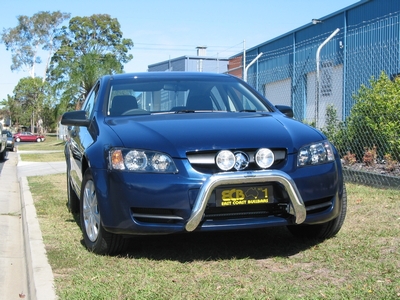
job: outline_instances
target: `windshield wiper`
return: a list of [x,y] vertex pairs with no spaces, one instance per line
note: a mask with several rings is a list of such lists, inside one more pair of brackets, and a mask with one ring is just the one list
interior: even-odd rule
[[184,113],[193,113],[196,111],[194,110],[178,110],[174,112],[175,114]]
[[258,112],[256,110],[244,109],[245,110],[241,110],[238,112]]

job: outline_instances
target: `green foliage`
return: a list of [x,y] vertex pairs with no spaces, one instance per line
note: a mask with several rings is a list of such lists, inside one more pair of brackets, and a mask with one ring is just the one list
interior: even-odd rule
[[48,52],[47,63],[57,47],[57,43],[54,39],[56,33],[59,26],[62,22],[70,17],[70,14],[62,13],[58,11],[52,13],[43,11],[35,14],[31,17],[21,15],[17,17],[18,21],[18,25],[14,28],[4,29],[0,39],[5,45],[7,50],[10,50],[12,54],[12,61],[11,70],[19,70],[25,67],[30,71],[32,77],[34,77],[34,66],[42,61],[38,54],[40,48]]
[[340,122],[338,121],[337,112],[334,106],[332,105],[328,105],[326,111],[326,124],[327,124],[323,131],[328,138],[333,140],[337,133],[339,125],[340,127]]
[[[49,104],[47,100],[49,85],[40,78],[38,77],[34,78],[26,77],[20,80],[14,90],[14,98],[13,105],[19,107],[19,125],[27,125],[30,123],[31,128],[37,127],[39,131],[47,127],[53,120],[49,120],[49,116],[45,119],[47,109],[49,111]],[[48,121],[45,124],[44,121]]]
[[386,154],[391,154],[393,159],[400,160],[400,121],[398,113],[400,110],[400,81],[399,77],[391,81],[383,71],[379,78],[375,79],[373,76],[370,80],[370,87],[362,85],[357,94],[352,97],[356,102],[352,109],[347,124],[347,132],[348,138],[355,146],[352,152],[356,153],[357,157],[362,157],[365,148],[372,149],[376,147],[378,154],[381,158]]
[[103,75],[121,73],[123,72],[123,64],[128,62],[132,59],[132,55],[127,53],[133,46],[133,42],[129,39],[122,38],[122,34],[118,20],[106,14],[99,14],[88,17],[76,17],[71,19],[68,28],[63,27],[62,32],[57,38],[60,42],[61,46],[52,58],[48,76],[52,82],[55,90],[61,97],[59,108],[60,111],[74,109],[78,109],[81,103],[89,92],[99,77]]
[[[32,17],[22,15],[17,17],[19,23],[16,27],[3,30],[0,40],[12,54],[12,70],[24,69],[29,71],[32,78],[22,78],[15,88],[14,95],[0,102],[4,107],[3,115],[9,115],[14,125],[37,126],[39,125],[48,130],[53,130],[62,113],[68,110],[79,109],[80,105],[99,77],[106,74],[123,73],[123,65],[131,60],[133,56],[127,53],[133,46],[133,42],[129,39],[123,39],[118,20],[105,14],[93,15],[89,17],[76,17],[70,20],[69,27],[60,27],[63,22],[70,18],[70,14],[58,12],[42,12],[35,13]],[[51,85],[51,91],[48,85],[42,84],[46,79],[35,79],[35,65],[42,62],[37,52],[45,50],[48,54],[45,70],[48,81]],[[39,119],[41,124],[37,124]]]
[[11,126],[15,125],[16,124],[20,124],[21,117],[23,113],[21,108],[17,101],[15,101],[15,97],[13,96],[7,95],[7,99],[3,99],[0,103],[3,107],[3,117],[9,117],[11,120]]
[[328,105],[326,111],[326,126],[320,130],[327,136],[327,137],[335,146],[342,157],[348,154],[348,150],[351,144],[347,137],[346,131],[345,124],[338,119],[337,112],[334,105]]

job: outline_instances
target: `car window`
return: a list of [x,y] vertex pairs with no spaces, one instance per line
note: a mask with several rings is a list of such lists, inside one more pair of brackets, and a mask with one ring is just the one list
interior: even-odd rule
[[94,106],[96,101],[99,89],[99,84],[97,83],[91,91],[86,99],[82,109],[86,111],[86,116],[89,118],[91,118],[94,110]]
[[203,80],[183,79],[175,80],[167,79],[163,81],[159,79],[153,82],[148,79],[143,81],[137,80],[131,82],[127,79],[119,80],[114,80],[111,85],[107,109],[107,114],[113,116],[140,114],[199,111],[213,111],[236,112],[251,110],[252,111],[269,111],[265,104],[254,94],[237,80]]

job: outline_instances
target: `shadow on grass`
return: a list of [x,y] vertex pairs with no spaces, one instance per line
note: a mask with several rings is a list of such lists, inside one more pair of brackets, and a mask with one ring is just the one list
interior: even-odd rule
[[[197,232],[177,234],[163,235],[136,236],[127,239],[129,245],[126,252],[120,254],[119,256],[134,259],[142,258],[156,260],[169,260],[182,262],[229,260],[233,258],[240,259],[248,258],[251,259],[265,259],[271,257],[288,257],[310,248],[322,242],[321,240],[296,238],[284,227],[270,227],[270,228],[236,231],[214,232]],[[73,214],[73,219],[69,220],[76,223],[80,228],[80,221],[79,214]],[[85,247],[83,237],[80,244]]]
[[265,259],[271,257],[286,257],[294,255],[311,247],[322,241],[294,238],[284,227],[274,227],[274,228],[240,231],[194,233],[158,236],[141,236],[130,239],[130,247],[126,255],[132,259],[139,258],[144,258],[156,260],[173,260],[181,262],[222,260],[235,258],[240,259],[248,258],[253,259]]

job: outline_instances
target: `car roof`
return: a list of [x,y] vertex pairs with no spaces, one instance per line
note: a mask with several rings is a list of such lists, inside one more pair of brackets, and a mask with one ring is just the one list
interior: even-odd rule
[[104,76],[112,79],[127,79],[132,78],[153,79],[157,78],[162,79],[180,79],[178,78],[186,79],[190,78],[191,79],[204,79],[209,78],[207,79],[216,78],[233,78],[234,76],[227,74],[216,73],[198,72],[193,72],[176,71],[172,72],[145,72],[129,73],[110,75]]

